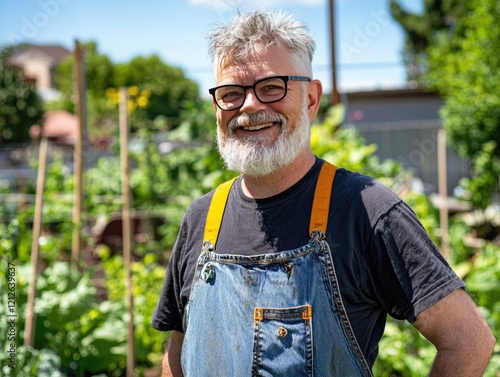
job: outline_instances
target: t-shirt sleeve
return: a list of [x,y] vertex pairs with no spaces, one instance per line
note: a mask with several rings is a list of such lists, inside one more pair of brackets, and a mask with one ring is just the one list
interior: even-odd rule
[[173,330],[184,332],[183,325],[183,320],[185,309],[190,296],[191,285],[196,267],[197,261],[202,247],[204,227],[207,212],[213,193],[213,191],[194,201],[188,209],[182,220],[176,241],[172,250],[158,303],[153,314],[151,322],[152,327],[161,331],[168,331]]
[[413,211],[404,201],[400,201],[387,212],[379,218],[373,229],[371,245],[375,249],[370,253],[374,265],[388,268],[371,268],[372,274],[373,290],[386,311],[395,318],[400,319],[406,318],[412,324],[420,313],[457,289],[466,287],[464,283],[453,271],[429,236]]
[[181,225],[181,228],[171,254],[168,264],[167,269],[158,303],[153,314],[151,324],[153,328],[162,331],[167,331],[174,330],[183,332],[182,324],[183,308],[180,294],[181,290],[181,278],[179,268],[181,258],[184,253],[183,247],[186,245],[186,225],[184,219]]

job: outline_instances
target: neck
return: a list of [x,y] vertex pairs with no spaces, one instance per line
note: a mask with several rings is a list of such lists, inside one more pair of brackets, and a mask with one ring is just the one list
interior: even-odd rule
[[255,199],[261,199],[270,197],[279,194],[292,186],[300,180],[311,168],[315,162],[315,157],[310,150],[306,150],[297,157],[292,163],[280,170],[266,176],[260,177],[252,177],[247,175],[243,175],[242,188],[245,195]]

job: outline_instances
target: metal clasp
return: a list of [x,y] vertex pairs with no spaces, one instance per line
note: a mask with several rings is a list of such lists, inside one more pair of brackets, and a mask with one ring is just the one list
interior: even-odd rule
[[203,268],[200,275],[202,280],[206,282],[211,279],[215,277],[215,272],[211,263],[207,263]]
[[305,305],[304,310],[302,313],[302,319],[304,320],[308,320],[312,319],[312,306],[308,304],[309,305]]
[[208,241],[204,241],[202,247],[202,253],[204,253],[214,251],[215,247],[215,245],[211,243],[211,242],[207,240]]
[[324,240],[326,237],[325,233],[322,231],[318,229],[316,229],[311,232],[311,239],[312,239],[318,242]]

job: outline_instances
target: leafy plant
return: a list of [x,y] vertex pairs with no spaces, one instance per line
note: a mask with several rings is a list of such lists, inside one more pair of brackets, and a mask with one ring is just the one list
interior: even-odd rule
[[51,350],[46,348],[38,350],[31,347],[20,346],[16,348],[16,362],[14,366],[8,363],[6,349],[3,349],[0,358],[0,363],[2,376],[29,377],[63,377],[67,376],[61,371],[61,361],[59,356]]
[[[157,263],[159,257],[149,252],[141,261],[132,263],[134,306],[134,316],[136,347],[136,356],[138,364],[145,366],[157,365],[160,361],[163,355],[164,344],[166,340],[165,334],[153,329],[150,324],[151,319],[159,296],[161,292],[161,283],[165,275],[165,268]],[[124,303],[125,301],[125,278],[123,258],[119,255],[111,256],[107,248],[103,247],[99,249],[99,253],[102,260],[102,265],[106,275],[106,284],[108,295],[110,301]]]
[[29,140],[29,129],[42,118],[42,102],[37,94],[33,85],[29,85],[22,79],[22,75],[15,68],[10,67],[7,60],[11,49],[5,48],[0,51],[0,140],[9,141],[22,141]]
[[[57,159],[49,168],[44,209],[44,222],[51,223],[50,232],[43,235],[42,264],[49,267],[38,277],[36,306],[37,318],[35,349],[20,350],[20,359],[32,375],[41,375],[46,368],[52,368],[53,374],[84,376],[100,373],[118,377],[124,374],[126,358],[127,316],[125,305],[124,269],[122,256],[113,253],[105,246],[93,244],[87,233],[87,245],[100,264],[90,268],[82,261],[83,272],[73,271],[66,261],[72,227],[70,203],[64,203],[60,195],[72,192],[73,177]],[[166,335],[151,328],[150,319],[159,296],[169,252],[177,234],[180,221],[187,207],[193,199],[233,176],[233,172],[225,170],[214,145],[215,125],[212,103],[186,103],[189,111],[183,114],[178,127],[165,133],[158,133],[165,121],[160,118],[138,131],[135,147],[130,154],[133,166],[131,181],[134,209],[159,216],[159,221],[154,223],[154,236],[139,240],[134,244],[133,289],[135,305],[134,320],[136,339],[137,370],[140,374],[160,363]],[[402,194],[416,212],[429,233],[433,235],[437,225],[436,211],[425,197],[408,193],[407,184],[411,177],[400,165],[392,161],[380,162],[373,154],[376,147],[365,142],[354,129],[348,127],[338,128],[339,108],[326,113],[325,119],[311,127],[313,152],[339,166],[373,176]],[[495,282],[499,276],[498,250],[486,245],[484,250],[473,250],[460,242],[470,229],[467,224],[455,219],[452,223],[452,263],[464,266],[462,276],[470,280],[470,289],[498,337],[498,294]],[[381,346],[381,352],[374,369],[376,375],[415,377],[426,374],[435,352],[432,346],[409,324],[390,319]],[[110,217],[121,210],[121,180],[119,159],[106,157],[100,160],[94,168],[85,172],[85,219],[91,225],[96,216]],[[27,291],[31,238],[30,222],[34,207],[28,206],[25,211],[8,223],[0,223],[0,252],[10,254],[18,265],[18,297],[19,313],[24,313]],[[96,271],[105,275],[105,297],[96,295]],[[487,377],[494,377],[499,364],[498,347],[488,371]],[[5,295],[0,296],[0,316],[4,315],[5,306]],[[20,314],[18,326],[23,329],[25,318]],[[23,344],[21,333],[16,344]]]
[[471,192],[470,200],[476,206],[484,208],[489,204],[493,193],[498,191],[498,178],[500,174],[500,120],[500,100],[497,94],[500,90],[500,63],[496,53],[500,48],[500,25],[496,21],[500,16],[500,6],[497,0],[485,0],[481,1],[466,1],[465,6],[468,14],[457,22],[454,33],[437,34],[434,43],[429,49],[429,71],[427,77],[430,87],[439,91],[445,100],[441,115],[451,145],[455,147],[460,154],[471,159],[473,163],[472,179],[466,181],[467,187]]
[[368,175],[374,178],[383,180],[383,183],[390,185],[395,184],[400,180],[407,178],[409,173],[404,170],[402,165],[393,160],[388,160],[381,163],[374,154],[377,148],[375,144],[367,145],[365,141],[354,127],[345,126],[339,129],[339,124],[343,110],[341,107],[332,107],[327,113],[325,119],[320,123],[314,124],[311,129],[311,146],[314,153],[318,156],[340,167],[353,171]]
[[421,335],[412,325],[405,321],[397,321],[391,318],[387,322],[383,338],[379,344],[380,354],[375,363],[373,370],[374,376],[388,376],[415,377],[427,375],[436,353],[434,346]]

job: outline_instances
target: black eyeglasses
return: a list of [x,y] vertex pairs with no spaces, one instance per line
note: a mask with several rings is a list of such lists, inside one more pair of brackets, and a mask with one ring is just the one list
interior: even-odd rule
[[310,78],[302,76],[272,76],[257,81],[252,85],[243,86],[243,85],[232,84],[219,86],[209,89],[209,93],[213,96],[215,102],[220,109],[224,111],[229,111],[236,110],[243,106],[246,96],[246,91],[249,89],[253,89],[256,97],[261,103],[271,103],[280,101],[287,95],[287,84],[289,80],[294,81],[304,81],[311,82]]

